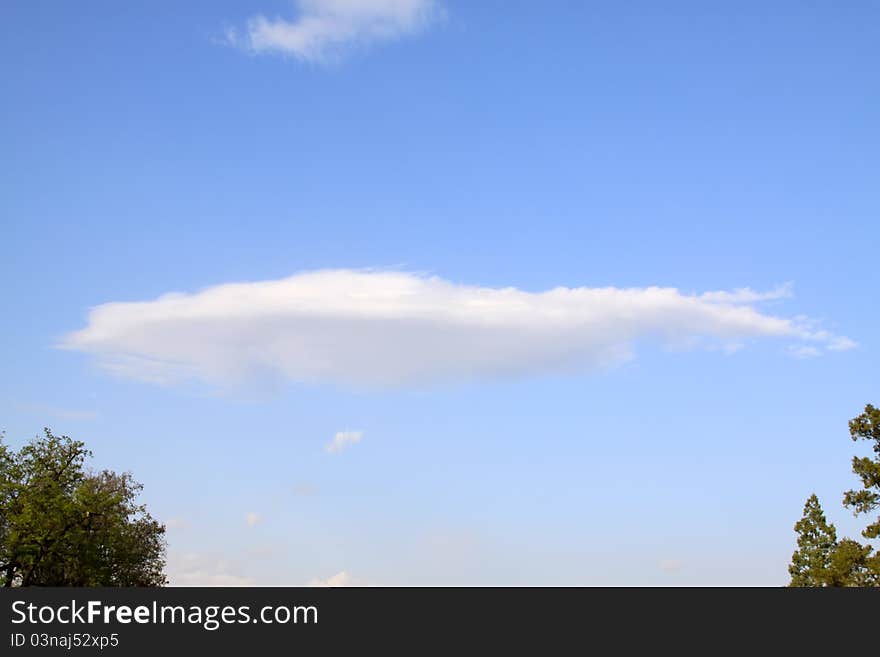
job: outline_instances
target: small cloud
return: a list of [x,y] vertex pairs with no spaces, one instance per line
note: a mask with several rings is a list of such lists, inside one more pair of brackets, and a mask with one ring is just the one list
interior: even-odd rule
[[237,29],[233,27],[226,27],[220,34],[212,36],[209,41],[217,45],[221,45],[239,47],[243,45],[241,35]]
[[243,586],[254,586],[254,580],[234,572],[227,560],[215,556],[195,553],[169,554],[167,573],[170,586],[238,587]]
[[313,579],[306,585],[312,587],[339,587],[354,586],[352,579],[347,572],[341,571],[325,579]]
[[830,351],[844,351],[856,348],[859,344],[853,340],[843,336],[832,337],[826,348]]
[[298,15],[292,21],[278,16],[272,19],[259,14],[249,20],[245,30],[227,28],[216,41],[256,53],[276,53],[291,56],[304,61],[321,63],[338,59],[351,49],[389,41],[417,33],[444,14],[436,0],[295,0]]
[[788,353],[795,358],[804,359],[814,358],[820,356],[821,352],[817,347],[806,345],[793,345],[788,348]]
[[848,351],[859,346],[857,342],[845,336],[836,335],[827,330],[818,328],[818,322],[808,317],[799,316],[793,319],[807,342],[816,345],[815,349],[794,349],[795,355],[802,357],[811,357],[821,355],[823,349],[828,352]]
[[250,527],[256,526],[262,522],[262,517],[258,514],[254,512],[248,512],[245,517],[245,524]]
[[336,433],[333,439],[325,446],[325,450],[329,453],[333,454],[340,453],[351,446],[360,442],[363,435],[363,431],[341,431]]

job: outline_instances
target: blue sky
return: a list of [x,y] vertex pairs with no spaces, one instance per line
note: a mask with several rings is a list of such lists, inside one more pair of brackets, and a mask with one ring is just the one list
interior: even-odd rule
[[[152,513],[169,524],[169,571],[175,583],[548,584],[782,584],[794,542],[792,526],[813,490],[844,535],[861,527],[838,502],[854,481],[846,420],[878,400],[877,285],[880,9],[868,3],[544,3],[313,0],[260,2],[5,3],[1,11],[0,208],[4,318],[0,343],[0,425],[15,446],[48,426],[88,442],[98,466],[135,472]],[[700,296],[747,288],[768,298]],[[329,308],[300,305],[309,294]],[[326,449],[341,431],[341,450]]]

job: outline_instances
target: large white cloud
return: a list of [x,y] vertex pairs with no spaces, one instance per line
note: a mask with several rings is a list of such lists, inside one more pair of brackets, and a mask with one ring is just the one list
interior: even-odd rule
[[227,31],[226,40],[234,45],[241,45],[254,52],[278,52],[309,61],[324,61],[338,56],[350,48],[393,39],[420,31],[441,13],[436,0],[294,0],[299,15],[292,21],[279,17],[272,19],[259,15],[250,20],[244,33],[233,30]]
[[86,327],[65,337],[61,346],[93,354],[103,366],[123,376],[164,383],[192,380],[221,385],[271,380],[352,385],[357,387],[415,385],[555,373],[579,373],[606,367],[631,358],[635,343],[648,339],[677,348],[699,346],[737,348],[755,338],[781,338],[793,349],[808,348],[811,353],[851,348],[854,342],[814,327],[808,319],[776,317],[758,309],[760,302],[788,294],[786,287],[766,295],[747,290],[686,295],[674,288],[557,288],[539,293],[510,288],[493,288],[456,284],[438,278],[393,271],[326,270],[299,274],[278,280],[218,285],[192,294],[171,293],[152,301],[107,303],[91,309]]

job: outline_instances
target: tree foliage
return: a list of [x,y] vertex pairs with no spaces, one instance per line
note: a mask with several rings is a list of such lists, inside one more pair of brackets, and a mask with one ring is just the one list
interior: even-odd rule
[[[843,503],[857,514],[867,514],[880,508],[880,409],[868,404],[862,414],[851,420],[849,424],[850,434],[853,441],[864,440],[871,441],[874,458],[866,457],[853,457],[852,466],[853,472],[861,479],[862,490],[850,490],[845,492]],[[876,519],[868,525],[862,533],[865,538],[874,539],[880,537],[880,514]]]
[[167,582],[164,575],[165,555],[164,526],[153,519],[137,498],[142,488],[129,473],[118,474],[111,471],[92,472],[86,469],[86,459],[91,455],[83,443],[64,436],[56,436],[47,428],[44,435],[14,452],[0,441],[0,586],[161,586]]
[[[827,522],[817,496],[813,494],[807,500],[802,518],[795,525],[798,548],[794,553],[789,568],[791,579],[789,587],[811,587],[880,586],[880,554],[872,548],[848,537],[838,541],[834,525]],[[874,457],[853,457],[853,471],[861,480],[863,489],[844,492],[843,504],[857,514],[866,514],[880,508],[880,411],[869,404],[863,413],[849,422],[850,434],[854,441],[863,439],[873,441]],[[873,539],[880,535],[880,516],[862,532],[864,538]]]
[[789,572],[791,576],[791,586],[802,587],[823,586],[826,580],[826,575],[830,567],[832,554],[837,546],[837,537],[834,525],[828,523],[817,496],[813,494],[807,500],[802,518],[796,523],[794,528],[798,536],[797,540],[798,550],[793,554]]

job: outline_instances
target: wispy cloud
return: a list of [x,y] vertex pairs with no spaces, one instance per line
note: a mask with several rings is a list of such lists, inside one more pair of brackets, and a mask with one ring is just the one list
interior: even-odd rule
[[674,288],[557,288],[543,292],[464,285],[403,272],[329,270],[297,274],[286,279],[221,285],[190,294],[172,293],[152,301],[107,303],[91,309],[86,327],[65,337],[62,347],[93,354],[104,368],[121,376],[166,384],[192,380],[223,386],[286,381],[339,384],[360,387],[405,386],[530,376],[545,373],[579,373],[599,370],[633,358],[635,344],[649,340],[676,347],[743,345],[754,339],[775,338],[819,353],[855,347],[850,339],[819,329],[805,317],[786,318],[768,314],[748,300],[762,297],[746,289],[731,293],[684,294]]
[[228,28],[222,40],[228,44],[244,48],[254,53],[279,53],[312,62],[324,62],[337,59],[353,48],[389,41],[419,32],[443,14],[442,9],[435,0],[295,0],[296,18],[290,19],[257,15],[249,20],[245,29]]
[[219,556],[196,553],[178,553],[172,552],[169,556],[167,570],[170,586],[199,586],[216,587],[239,586],[253,586],[255,583],[253,579],[237,573],[229,561]]
[[325,579],[313,579],[306,585],[312,587],[338,587],[355,586],[355,585],[350,575],[345,571],[341,571]]
[[792,356],[799,359],[805,359],[818,357],[822,355],[822,351],[817,347],[810,345],[790,345],[787,352]]
[[829,335],[825,338],[823,338],[826,342],[826,349],[829,351],[846,351],[854,348],[858,346],[856,342],[844,336],[837,336]]
[[788,282],[771,290],[763,292],[753,290],[749,288],[739,288],[732,291],[724,291],[706,292],[699,297],[706,301],[738,304],[762,302],[793,297],[793,283]]
[[341,452],[351,446],[360,442],[363,436],[363,431],[341,431],[336,433],[333,439],[325,446],[325,450],[329,453],[334,454]]

